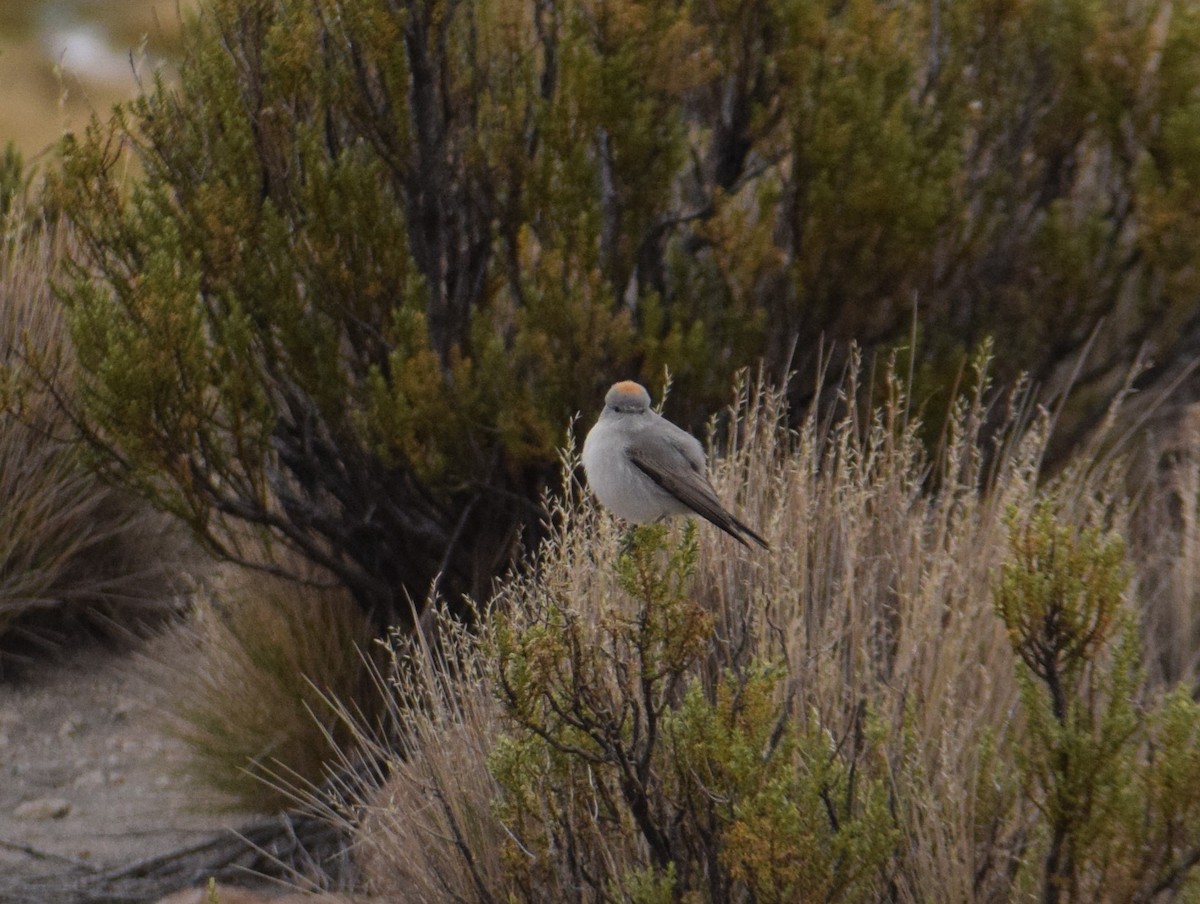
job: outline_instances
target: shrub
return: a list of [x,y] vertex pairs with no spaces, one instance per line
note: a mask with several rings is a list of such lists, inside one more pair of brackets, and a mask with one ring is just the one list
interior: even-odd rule
[[1046,497],[1028,514],[1010,522],[1010,556],[1002,566],[994,600],[1017,657],[1022,704],[1030,736],[1014,755],[1029,794],[1046,824],[1046,837],[1034,840],[1029,860],[1044,847],[1041,901],[1150,900],[1165,892],[1196,891],[1200,885],[1191,875],[1200,838],[1200,802],[1190,792],[1176,796],[1180,780],[1188,785],[1200,778],[1200,762],[1192,745],[1200,724],[1200,707],[1181,688],[1162,699],[1146,700],[1142,688],[1139,643],[1131,612],[1123,605],[1129,579],[1124,543],[1118,534],[1095,523],[1096,511],[1070,524],[1054,510],[1054,497]]
[[593,597],[603,608],[579,613],[565,596],[521,597],[519,605],[501,619],[492,635],[495,677],[504,711],[516,728],[496,739],[491,768],[499,785],[495,811],[510,835],[509,870],[522,901],[555,896],[569,889],[586,890],[589,898],[635,899],[648,882],[674,897],[726,900],[871,900],[894,840],[883,787],[859,745],[842,751],[816,718],[793,723],[783,693],[787,671],[752,660],[739,670],[704,677],[701,663],[714,628],[712,617],[688,592],[698,549],[691,524],[678,544],[668,544],[666,527],[639,528],[617,563],[617,587]]
[[1013,5],[760,0],[744,4],[437,2],[433,0],[216,0],[190,27],[178,86],[161,82],[110,120],[66,141],[57,198],[83,237],[75,278],[64,285],[86,388],[73,410],[109,475],[187,521],[216,553],[238,560],[237,525],[248,525],[334,573],[380,621],[408,620],[407,594],[423,600],[429,588],[483,597],[516,548],[542,534],[535,505],[571,414],[595,409],[604,386],[617,376],[674,374],[673,415],[694,425],[720,398],[734,369],[764,359],[772,371],[799,368],[792,401],[803,401],[823,366],[821,337],[886,349],[919,338],[912,365],[919,396],[947,400],[966,355],[994,335],[998,378],[1007,384],[1024,371],[1053,392],[1077,378],[1057,436],[1075,440],[1101,413],[1141,347],[1163,363],[1142,381],[1169,380],[1195,329],[1196,156],[1199,13],[1164,0],[1125,4],[1043,1]]

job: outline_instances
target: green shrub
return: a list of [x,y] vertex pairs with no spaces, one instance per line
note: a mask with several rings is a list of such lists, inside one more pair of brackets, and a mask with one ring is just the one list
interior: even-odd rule
[[752,661],[739,673],[728,671],[703,683],[699,668],[712,634],[713,619],[691,596],[689,588],[697,554],[694,523],[675,544],[662,526],[640,527],[616,564],[621,595],[595,612],[576,612],[567,598],[524,598],[520,610],[501,618],[492,636],[501,703],[516,730],[497,739],[491,767],[500,787],[495,812],[510,834],[512,875],[522,901],[557,896],[569,888],[587,889],[592,898],[636,899],[649,879],[683,899],[780,901],[872,899],[894,840],[883,784],[867,775],[864,750],[840,751],[816,718],[794,725],[781,692],[787,671]]
[[1038,838],[1029,854],[1030,862],[1042,847],[1041,901],[1150,900],[1163,892],[1200,889],[1191,874],[1200,834],[1200,798],[1185,789],[1200,780],[1200,761],[1194,745],[1200,726],[1200,707],[1181,689],[1160,699],[1145,700],[1136,627],[1124,600],[1130,577],[1123,539],[1086,516],[1067,522],[1048,495],[1029,514],[1010,518],[1010,555],[1001,568],[994,600],[1018,659],[1022,706],[1029,736],[1014,755],[1024,777],[1023,786],[1046,824],[1045,840]]
[[[533,501],[551,477],[564,426],[575,411],[592,412],[615,377],[673,375],[672,415],[697,427],[743,364],[799,369],[792,401],[806,397],[823,367],[838,368],[850,338],[876,349],[917,342],[912,368],[921,394],[948,399],[966,355],[994,336],[999,381],[1026,372],[1053,393],[1077,379],[1057,435],[1071,441],[1093,422],[1143,346],[1164,363],[1142,381],[1168,380],[1196,322],[1196,157],[1199,13],[1166,0],[1121,4],[1043,0],[1000,7],[982,0],[945,4],[758,0],[747,4],[570,3],[353,0],[216,0],[190,26],[178,85],[160,82],[109,120],[65,141],[56,197],[84,240],[75,277],[63,286],[85,375],[75,411],[106,472],[187,521],[217,554],[240,558],[232,539],[244,524],[333,572],[380,621],[408,621],[407,596],[424,599],[429,588],[483,597],[520,542],[543,534]],[[835,339],[832,363],[813,351]]]
[[[11,141],[6,144],[0,157],[0,222],[8,223],[15,213],[26,209],[31,179],[31,171],[25,166],[21,154]],[[5,235],[5,241],[11,240],[11,236]]]

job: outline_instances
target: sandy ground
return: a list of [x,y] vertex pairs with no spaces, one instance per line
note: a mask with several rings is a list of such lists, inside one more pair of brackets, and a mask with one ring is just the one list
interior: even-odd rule
[[0,683],[0,874],[34,877],[60,874],[81,864],[96,868],[126,863],[198,841],[222,828],[238,825],[246,817],[199,812],[177,771],[184,755],[177,741],[163,734],[157,710],[164,693],[133,666],[129,655],[93,647],[69,655],[65,660],[39,663],[26,669],[19,680]]

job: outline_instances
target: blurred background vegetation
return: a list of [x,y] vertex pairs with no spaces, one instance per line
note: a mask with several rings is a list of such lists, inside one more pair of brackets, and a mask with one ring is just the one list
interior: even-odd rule
[[138,90],[134,63],[143,73],[149,65],[168,63],[179,50],[183,17],[198,6],[194,0],[22,0],[0,6],[0,146],[12,141],[26,158],[35,158],[48,151],[68,128],[79,128],[93,111],[106,111],[113,103],[131,98]]

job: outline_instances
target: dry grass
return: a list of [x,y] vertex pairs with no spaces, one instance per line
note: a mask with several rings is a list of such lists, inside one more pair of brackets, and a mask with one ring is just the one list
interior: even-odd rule
[[[1129,538],[1136,532],[1121,500],[1120,462],[1089,449],[1054,480],[1039,487],[1039,463],[1050,432],[1049,417],[1013,418],[998,448],[986,445],[980,435],[989,414],[980,398],[962,400],[951,415],[945,448],[935,462],[926,456],[900,397],[867,416],[856,410],[831,423],[808,418],[797,432],[788,432],[782,397],[761,387],[744,387],[728,414],[733,440],[715,467],[715,484],[771,542],[771,552],[746,551],[715,530],[700,529],[700,563],[692,591],[714,616],[716,628],[700,677],[756,660],[784,661],[789,679],[778,688],[800,719],[814,718],[838,750],[857,734],[866,711],[882,745],[898,842],[887,883],[890,901],[1006,901],[1036,889],[1039,812],[1021,788],[1012,752],[1027,742],[1012,649],[991,603],[995,577],[1009,547],[1008,518],[1028,518],[1038,499],[1053,492],[1060,518],[1081,525],[1104,521]],[[473,636],[448,630],[434,649],[420,640],[396,646],[389,706],[403,744],[378,792],[362,798],[356,841],[369,890],[387,900],[428,901],[504,901],[514,892],[512,860],[532,857],[496,815],[504,789],[494,774],[495,751],[516,730],[494,687],[490,627]],[[622,528],[595,507],[577,478],[570,452],[562,492],[551,508],[553,536],[525,572],[509,581],[494,604],[517,631],[534,629],[553,606],[564,606],[583,622],[621,617],[616,571]],[[1153,585],[1173,624],[1197,624],[1197,606],[1185,578],[1196,555],[1189,518],[1174,518],[1149,558],[1146,544],[1129,543],[1140,589]],[[610,828],[585,835],[602,848],[588,856],[628,876],[645,864],[634,844]],[[1173,678],[1196,681],[1195,633],[1166,641],[1159,626],[1148,644],[1156,657],[1171,659]],[[1176,482],[1168,490],[1195,509],[1197,487]],[[1142,695],[1157,700],[1164,670],[1151,670]],[[369,744],[371,731],[361,730],[358,744]],[[590,819],[582,804],[571,819]]]
[[128,495],[103,484],[88,470],[77,446],[69,442],[70,426],[44,385],[30,379],[31,362],[54,372],[58,391],[70,391],[70,353],[61,309],[51,293],[50,283],[62,258],[67,237],[30,226],[17,212],[4,229],[0,247],[0,427],[0,599],[0,635],[18,630],[55,634],[62,626],[82,619],[126,624],[176,610],[175,585],[181,568],[196,562],[193,548],[167,519]]
[[318,785],[328,777],[326,765],[338,749],[350,746],[351,735],[329,700],[335,698],[365,720],[381,700],[364,657],[371,654],[373,630],[344,590],[305,585],[230,567],[209,587],[196,593],[193,611],[186,623],[176,629],[175,648],[151,661],[150,668],[170,689],[167,717],[168,730],[185,742],[189,752],[186,774],[214,805],[254,811],[274,811],[291,802],[281,783]]
[[[488,758],[502,724],[500,709],[491,688],[482,657],[471,656],[476,641],[459,626],[443,622],[441,647],[467,656],[451,665],[422,638],[395,639],[392,654],[410,667],[393,669],[387,686],[392,738],[402,738],[399,752],[387,738],[358,727],[357,742],[381,768],[376,773],[378,788],[363,801],[355,851],[367,881],[367,892],[384,900],[412,901],[478,900],[481,888],[503,888],[505,830],[491,815],[497,789],[488,769]],[[344,765],[353,766],[358,762],[353,754]]]
[[1200,406],[1194,405],[1184,411],[1165,436],[1155,438],[1144,451],[1141,468],[1135,465],[1133,472],[1140,475],[1135,486],[1139,502],[1133,518],[1131,537],[1139,582],[1138,592],[1146,644],[1146,663],[1152,682],[1167,686],[1183,681],[1200,690],[1200,510]]

